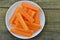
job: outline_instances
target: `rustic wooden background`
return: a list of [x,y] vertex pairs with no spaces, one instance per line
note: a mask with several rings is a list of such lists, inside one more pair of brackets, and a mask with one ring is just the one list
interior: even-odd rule
[[[31,0],[33,1],[37,3],[37,4],[41,6],[44,11],[46,19],[46,23],[44,28],[42,32],[37,36],[31,39],[28,40],[60,40],[60,0]],[[12,4],[18,1],[21,1],[19,0],[0,0],[0,40],[22,40],[20,39],[19,39],[11,35],[7,29],[5,23],[5,16],[8,9]]]

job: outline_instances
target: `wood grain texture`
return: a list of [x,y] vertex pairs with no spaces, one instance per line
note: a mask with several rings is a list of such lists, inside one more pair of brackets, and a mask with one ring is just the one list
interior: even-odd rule
[[[46,23],[45,26],[43,30],[38,36],[31,39],[29,40],[60,40],[60,10],[57,10],[53,9],[55,10],[48,9],[44,9],[46,19]],[[17,38],[16,38],[9,33],[6,27],[5,22],[5,16],[8,9],[9,8],[0,8],[0,40],[21,40]]]
[[[51,9],[49,8],[56,9],[60,9],[60,0],[33,0],[31,1],[35,2],[43,8],[48,8]],[[9,7],[13,4],[18,1],[22,1],[20,0],[8,0],[10,1],[6,0],[0,0],[0,7]]]
[[5,19],[6,13],[8,8],[0,8],[0,30],[5,30],[6,29],[5,24]]
[[16,0],[0,0],[0,7],[10,7],[14,2],[15,4]]
[[[52,32],[48,31],[49,32],[45,31],[42,31],[39,35],[31,39],[28,40],[60,40],[60,32],[56,32],[52,31],[54,32],[50,31]],[[7,30],[5,31],[0,30],[0,40],[21,40],[17,38],[10,34]],[[3,35],[2,36],[2,34],[3,34]]]
[[31,1],[40,2],[60,2],[60,0],[33,0]]
[[44,9],[47,9],[45,8],[50,9],[60,9],[60,2],[35,2]]

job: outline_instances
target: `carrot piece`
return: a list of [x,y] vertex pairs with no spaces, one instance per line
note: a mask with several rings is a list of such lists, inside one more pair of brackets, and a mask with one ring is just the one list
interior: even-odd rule
[[26,7],[34,10],[39,11],[39,8],[27,2],[22,2],[21,6],[22,5],[24,7]]
[[38,24],[40,24],[40,20],[39,15],[38,13],[35,13],[34,19],[35,21],[34,22]]
[[34,22],[34,19],[27,14],[26,13],[22,14],[24,13],[21,14],[30,22]]
[[31,34],[21,31],[14,29],[16,28],[12,28],[11,27],[10,32],[20,35],[27,36],[27,37],[31,36]]
[[[20,12],[23,17],[25,17],[25,19],[26,19],[30,22],[34,22],[34,19],[26,12],[24,11],[26,10],[21,9],[23,8],[20,8]],[[22,13],[22,11],[23,11],[23,12]]]
[[15,20],[15,25],[20,28],[23,28],[21,24],[17,18]]
[[28,30],[28,28],[23,19],[21,13],[18,13],[16,14],[17,18],[21,24],[24,29],[27,30]]
[[16,7],[15,11],[14,12],[10,18],[9,20],[9,24],[10,22],[11,24],[15,22],[14,21],[16,17],[16,12],[18,12],[19,8],[20,7]]
[[30,23],[27,21],[24,22],[28,25],[29,29],[36,30],[40,29],[41,26],[38,24],[34,23]]
[[34,16],[35,12],[36,11],[34,11],[30,9],[29,9],[28,13],[32,18]]
[[15,14],[13,14],[9,20],[9,23],[14,24],[14,21],[16,17],[15,18]]
[[28,8],[24,7],[23,6],[23,10],[26,12],[28,12]]
[[17,30],[25,32],[31,34],[35,31],[31,30],[23,30],[22,28],[16,27],[14,28],[17,29]]
[[18,25],[13,25],[15,29],[19,30],[20,31],[21,31],[32,34],[34,31],[32,30],[24,30],[23,28],[19,28],[22,26],[18,27],[16,26]]
[[24,20],[29,21],[23,16],[22,16]]

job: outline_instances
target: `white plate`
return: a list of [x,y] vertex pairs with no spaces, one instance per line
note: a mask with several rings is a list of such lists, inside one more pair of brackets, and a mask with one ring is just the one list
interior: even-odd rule
[[[6,26],[9,31],[12,35],[18,38],[25,39],[29,39],[34,37],[38,35],[42,30],[44,26],[45,22],[45,16],[43,11],[40,6],[35,3],[31,1],[19,1],[15,3],[8,9],[8,10],[6,14],[6,16],[5,20]],[[13,14],[13,10],[14,11],[16,6],[20,6],[21,2],[27,2],[32,4],[40,8],[41,10],[39,13],[40,17],[41,29],[38,30],[34,33],[32,33],[34,34],[29,37],[27,37],[20,35],[15,34],[11,32],[10,32],[11,24],[10,26],[8,21],[12,14]]]

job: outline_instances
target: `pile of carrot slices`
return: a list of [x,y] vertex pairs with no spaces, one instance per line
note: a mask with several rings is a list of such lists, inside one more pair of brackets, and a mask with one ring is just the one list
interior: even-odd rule
[[31,4],[27,2],[23,2],[22,1],[21,6],[16,6],[15,10],[14,10],[13,14],[10,18],[9,20],[9,24],[12,25],[11,30],[10,28],[10,32],[20,35],[22,35],[28,37],[32,35],[35,31],[40,29],[41,28],[40,23],[40,19],[39,21],[40,17],[39,19],[39,13],[40,9],[34,5]]

